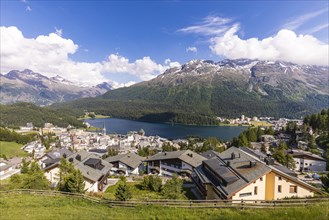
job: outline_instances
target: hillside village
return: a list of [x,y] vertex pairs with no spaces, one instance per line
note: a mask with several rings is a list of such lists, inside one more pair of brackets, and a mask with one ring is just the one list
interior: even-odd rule
[[[251,127],[230,143],[217,140],[192,137],[186,139],[170,140],[156,136],[145,136],[144,130],[129,132],[125,135],[115,134],[106,134],[106,128],[92,132],[72,127],[62,128],[47,122],[43,128],[38,129],[34,128],[32,122],[20,128],[19,133],[38,131],[39,135],[37,139],[25,144],[22,148],[29,156],[23,159],[18,157],[9,158],[3,157],[0,162],[1,173],[1,180],[9,179],[21,172],[22,168],[37,162],[41,168],[43,174],[49,183],[51,188],[57,188],[61,184],[63,160],[81,173],[84,181],[84,191],[94,193],[105,192],[108,188],[117,183],[120,176],[126,176],[132,181],[148,176],[159,176],[164,184],[169,179],[177,175],[189,184],[189,189],[196,199],[218,199],[239,200],[243,199],[260,200],[273,200],[291,197],[307,197],[322,193],[323,184],[320,177],[327,172],[327,161],[324,150],[313,141],[321,134],[310,125],[305,126],[302,120],[274,119],[267,117],[261,119],[267,121],[272,127]],[[243,115],[238,121],[243,123],[251,120]],[[256,133],[255,140],[252,140],[252,132]],[[282,151],[284,156],[280,158]]]

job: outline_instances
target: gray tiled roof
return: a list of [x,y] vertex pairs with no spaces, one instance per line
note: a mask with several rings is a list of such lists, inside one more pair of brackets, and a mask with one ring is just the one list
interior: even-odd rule
[[109,157],[104,160],[110,163],[120,162],[123,163],[132,168],[136,168],[142,163],[145,158],[138,155],[134,153],[130,153],[126,154],[123,154],[110,157]]
[[[219,157],[204,161],[202,165],[195,169],[196,173],[201,176],[204,181],[212,182],[215,186],[225,197],[229,197],[233,194],[241,189],[250,183],[256,180],[272,170],[269,167],[257,160],[243,151],[235,147],[232,147],[227,150],[219,154]],[[250,164],[251,160],[255,162],[255,166],[251,167]],[[209,167],[212,173],[207,171],[206,167]],[[220,179],[225,181],[217,181],[216,176]],[[235,155],[234,159],[231,158],[233,152]]]
[[[227,150],[219,154],[217,158],[210,159],[203,162],[203,164],[194,169],[195,173],[203,183],[212,183],[217,190],[226,198],[231,197],[232,195],[269,172],[273,171],[289,179],[306,187],[310,188],[314,191],[320,191],[315,188],[300,180],[293,175],[293,172],[282,166],[277,164],[273,165],[268,165],[259,159],[259,154],[249,149],[232,147]],[[255,162],[255,166],[250,166],[251,161]],[[232,159],[232,154],[233,152],[236,158]],[[225,181],[219,181],[218,178]]]
[[61,158],[65,153],[67,157],[71,155],[72,154],[73,154],[70,150],[63,148],[61,149],[47,153],[46,156],[51,159]]
[[325,158],[322,157],[318,155],[314,154],[311,153],[311,152],[299,150],[287,150],[287,154],[288,153],[293,157],[309,157],[313,159],[314,160],[322,161],[326,161]]
[[201,156],[202,156],[208,159],[214,158],[218,156],[220,154],[217,152],[212,150],[208,150],[208,151],[202,153]]
[[162,152],[158,153],[145,160],[146,161],[164,160],[169,159],[179,159],[192,166],[192,167],[196,167],[201,164],[203,160],[206,160],[206,158],[190,150],[182,150],[184,151],[180,151]]
[[[80,151],[78,152],[73,154],[67,158],[68,160],[74,164],[75,169],[79,169],[82,173],[85,178],[91,180],[95,182],[99,180],[102,176],[108,174],[111,168],[112,168],[112,164],[106,161],[101,159],[97,156],[91,153],[89,153],[85,151]],[[89,159],[94,159],[101,160],[102,168],[101,170],[91,167],[85,164],[85,162]],[[81,159],[82,160],[78,160],[78,155],[80,155]]]

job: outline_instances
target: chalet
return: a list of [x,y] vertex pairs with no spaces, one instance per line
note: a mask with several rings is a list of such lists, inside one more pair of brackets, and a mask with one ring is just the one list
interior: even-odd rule
[[293,172],[282,166],[274,163],[274,158],[261,158],[257,155],[239,148],[232,147],[218,155],[218,157],[203,161],[202,164],[195,168],[192,174],[192,178],[196,185],[198,190],[205,199],[249,200],[271,200],[282,199],[288,197],[306,197],[313,196],[314,192],[322,192],[310,185],[298,179]]
[[[75,169],[80,170],[84,177],[85,181],[85,190],[89,192],[97,192],[103,190],[104,185],[106,185],[108,176],[113,165],[101,159],[97,156],[92,154],[85,151],[80,151],[71,155],[66,158],[70,163],[73,163]],[[56,186],[59,180],[59,166],[58,168],[59,162],[44,168],[45,174],[47,178],[52,184],[54,186]]]
[[52,165],[59,163],[61,158],[63,157],[66,158],[74,153],[69,150],[64,148],[61,149],[58,149],[60,150],[50,152],[44,155],[39,161],[42,168],[45,168]]
[[194,168],[201,164],[206,158],[192,151],[188,150],[182,150],[184,151],[161,152],[154,155],[145,160],[148,165],[148,173],[152,173],[167,176],[171,176],[175,173],[182,175],[188,175],[190,176]]
[[131,174],[139,175],[140,171],[144,170],[144,165],[143,161],[145,158],[138,155],[134,153],[129,153],[127,154],[118,155],[110,157],[109,157],[105,159],[104,160],[112,164],[113,166],[111,170],[115,172],[116,173],[121,173],[126,175],[127,176]]
[[310,152],[299,150],[290,150],[286,153],[289,153],[293,158],[295,162],[295,170],[303,172],[304,171],[324,172],[326,171],[326,162],[325,158],[315,154],[313,154]]

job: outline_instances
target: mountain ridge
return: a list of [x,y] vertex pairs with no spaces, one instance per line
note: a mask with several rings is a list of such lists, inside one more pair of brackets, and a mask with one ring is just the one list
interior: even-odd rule
[[[209,118],[215,118],[215,116],[236,117],[241,115],[298,118],[308,114],[316,112],[320,109],[328,107],[328,67],[303,65],[304,66],[282,61],[265,61],[241,59],[237,60],[225,60],[217,62],[206,60],[193,60],[178,67],[170,68],[153,79],[135,84],[129,87],[112,90],[97,98],[80,100],[62,104],[63,106],[80,109],[86,109],[107,115],[140,120],[183,123],[192,123],[196,120],[207,124],[216,122],[209,122]],[[55,108],[60,108],[60,105],[55,105]]]
[[112,87],[108,82],[104,82],[95,86],[83,86],[65,79],[59,75],[52,77],[48,77],[28,69],[22,70],[24,71],[13,70],[4,75],[0,75],[1,84],[0,87],[0,103],[5,104],[12,104],[18,102],[30,102],[39,105],[49,105],[58,102],[62,102],[80,98],[98,96],[112,89]]

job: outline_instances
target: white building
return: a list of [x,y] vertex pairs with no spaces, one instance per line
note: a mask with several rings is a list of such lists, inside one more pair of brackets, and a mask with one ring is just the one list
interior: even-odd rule
[[184,151],[161,152],[152,156],[145,160],[148,164],[148,173],[155,173],[166,176],[171,176],[176,173],[183,175],[191,175],[193,169],[202,163],[206,158],[192,151],[188,150],[182,150]]
[[131,174],[138,175],[144,170],[144,165],[143,161],[145,158],[138,155],[134,153],[127,153],[129,154],[124,154],[118,155],[104,159],[106,161],[112,164],[113,166],[112,171],[116,173],[123,173],[127,176]]
[[[74,168],[80,170],[84,177],[85,183],[85,190],[88,192],[97,192],[103,190],[105,184],[107,186],[107,179],[113,165],[101,159],[95,155],[84,151],[80,151],[67,157],[67,160],[74,165]],[[59,162],[44,168],[46,178],[53,184],[51,185],[56,186],[59,180]]]
[[318,155],[314,154],[313,154],[310,152],[299,150],[289,150],[288,152],[293,158],[295,162],[296,167],[295,168],[296,171],[308,171],[321,172],[325,172],[326,170],[326,160],[322,157]]

